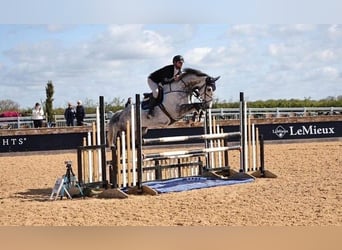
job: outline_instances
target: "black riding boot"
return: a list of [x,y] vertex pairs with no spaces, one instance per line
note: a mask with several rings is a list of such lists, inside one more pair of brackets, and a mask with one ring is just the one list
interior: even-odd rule
[[157,101],[153,96],[149,97],[151,98],[150,101],[149,106],[150,104],[150,108],[148,112],[147,118],[150,119],[154,114],[154,108],[157,103]]

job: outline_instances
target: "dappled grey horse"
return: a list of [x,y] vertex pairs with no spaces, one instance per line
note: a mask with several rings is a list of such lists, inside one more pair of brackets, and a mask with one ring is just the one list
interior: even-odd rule
[[[220,78],[218,77],[211,77],[200,71],[188,68],[181,74],[178,80],[173,82],[164,84],[160,89],[160,102],[154,109],[154,115],[150,118],[147,117],[149,105],[145,105],[146,101],[142,103],[141,119],[142,129],[142,133],[145,134],[149,128],[161,128],[166,127],[181,119],[190,112],[202,110],[208,108],[213,99],[213,93],[216,88],[215,82]],[[126,130],[126,122],[131,119],[131,105],[127,105],[123,110],[116,111],[110,120],[108,127],[107,141],[109,146],[115,145],[118,134]],[[197,99],[199,102],[192,102],[192,99]]]

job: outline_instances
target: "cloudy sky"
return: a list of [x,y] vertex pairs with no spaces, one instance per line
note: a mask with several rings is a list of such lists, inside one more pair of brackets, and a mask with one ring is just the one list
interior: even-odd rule
[[91,99],[98,102],[98,96],[103,95],[108,102],[117,97],[125,99],[136,94],[148,91],[146,79],[151,72],[171,62],[172,58],[175,54],[182,54],[185,58],[185,66],[199,69],[213,76],[222,76],[218,83],[216,97],[221,101],[237,101],[240,91],[244,91],[249,100],[256,100],[302,98],[320,99],[330,96],[342,95],[342,25],[334,24],[244,24],[239,22],[228,24],[199,24],[194,21],[189,24],[176,23],[172,24],[149,22],[145,24],[126,24],[121,20],[115,24],[115,20],[109,20],[107,24],[76,22],[50,22],[40,20],[28,21],[24,19],[19,21],[3,20],[0,29],[0,100],[10,99],[20,104],[21,108],[32,107],[36,101],[45,100],[45,89],[47,82],[51,80],[55,86],[54,107],[64,107],[68,101]]

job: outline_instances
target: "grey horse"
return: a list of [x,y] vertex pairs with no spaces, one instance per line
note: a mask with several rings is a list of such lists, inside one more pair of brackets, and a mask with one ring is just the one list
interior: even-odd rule
[[[178,80],[168,83],[162,85],[160,90],[161,96],[161,101],[155,108],[153,117],[149,118],[147,117],[148,109],[142,110],[141,115],[142,133],[145,134],[149,128],[164,128],[183,118],[188,113],[208,108],[213,99],[213,93],[216,89],[216,85],[215,82],[221,77],[212,77],[198,70],[188,68],[181,74]],[[125,108],[114,113],[108,125],[108,131],[107,138],[108,146],[115,146],[117,136],[122,131],[126,131],[126,124],[131,118],[131,105],[129,102]],[[192,102],[193,97],[199,101],[197,102]]]

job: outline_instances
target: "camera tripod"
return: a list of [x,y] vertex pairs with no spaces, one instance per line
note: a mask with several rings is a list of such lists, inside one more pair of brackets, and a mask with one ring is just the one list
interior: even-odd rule
[[[73,186],[74,187],[78,188],[81,196],[85,196],[83,194],[83,192],[80,186],[76,176],[73,171],[72,166],[72,161],[65,161],[66,167],[66,172],[64,176],[63,174],[64,184],[65,188],[70,192],[70,190]],[[63,198],[63,193],[61,195]]]

